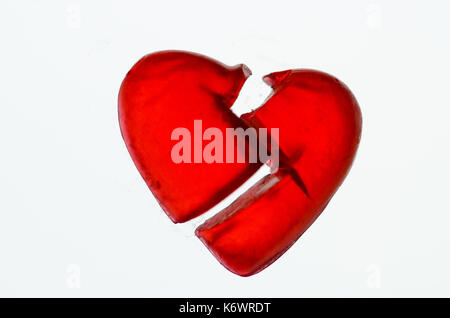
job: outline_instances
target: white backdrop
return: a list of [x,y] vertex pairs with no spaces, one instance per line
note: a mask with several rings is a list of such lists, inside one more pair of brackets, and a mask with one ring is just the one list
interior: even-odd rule
[[[227,1],[222,3],[210,1],[1,1],[0,5],[0,140],[0,296],[135,296],[194,297],[383,296],[450,296],[450,205],[447,199],[450,175],[450,39],[449,1]],[[363,133],[359,151],[350,174],[326,210],[300,240],[279,260],[261,273],[249,278],[241,278],[225,270],[194,235],[193,230],[200,220],[182,225],[173,225],[158,205],[134,167],[120,135],[117,114],[117,93],[122,80],[129,68],[144,54],[163,49],[190,50],[210,56],[230,65],[245,63],[254,71],[236,105],[238,113],[257,107],[270,91],[260,78],[270,72],[292,68],[314,68],[334,74],[348,85],[359,101],[363,115]],[[216,212],[234,199],[235,195],[208,214]]]

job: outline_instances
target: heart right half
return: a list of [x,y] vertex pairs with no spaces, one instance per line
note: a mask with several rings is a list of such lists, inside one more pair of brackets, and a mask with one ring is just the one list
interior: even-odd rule
[[344,179],[352,164],[360,139],[362,124],[361,112],[357,102],[350,90],[336,78],[321,72],[310,70],[290,70],[271,74],[263,78],[265,82],[273,87],[273,94],[259,109],[241,116],[249,125],[255,127],[279,127],[280,131],[278,142],[281,156],[279,170],[262,179],[228,207],[207,221],[196,230],[197,235],[221,263],[232,272],[242,276],[252,275],[262,270],[276,260],[299,238],[321,213]]

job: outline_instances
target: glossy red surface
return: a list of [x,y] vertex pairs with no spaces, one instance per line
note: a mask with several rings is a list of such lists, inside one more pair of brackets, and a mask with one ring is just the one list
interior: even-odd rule
[[259,168],[260,164],[237,163],[231,164],[183,163],[177,164],[172,161],[171,151],[176,141],[171,140],[172,131],[176,128],[183,127],[193,131],[194,120],[202,120],[203,129],[210,127],[218,127],[225,136],[225,128],[246,127],[245,123],[236,116],[230,109],[250,71],[243,65],[228,67],[216,61],[194,53],[166,51],[147,55],[135,64],[125,77],[119,93],[119,117],[122,134],[132,158],[141,175],[167,215],[175,222],[184,222],[210,209],[243,183]]
[[122,133],[128,149],[139,171],[164,210],[174,222],[183,222],[205,212],[242,184],[259,168],[261,164],[235,163],[173,163],[170,152],[175,142],[170,140],[171,132],[178,127],[192,128],[194,119],[201,119],[204,127],[218,127],[224,132],[226,128],[253,127],[279,128],[280,164],[279,170],[261,180],[228,207],[207,221],[197,229],[196,234],[223,265],[234,273],[244,276],[255,274],[269,265],[287,250],[314,221],[325,207],[347,174],[357,150],[361,132],[361,113],[355,98],[347,87],[334,77],[321,72],[309,70],[292,70],[273,73],[263,78],[275,91],[261,108],[237,118],[230,109],[250,71],[244,66],[228,67],[214,60],[193,53],[168,51],[151,54],[140,60],[130,71],[124,80],[119,95],[119,116]]
[[325,207],[345,177],[351,165],[359,143],[362,123],[360,110],[355,98],[346,86],[333,77],[324,73],[310,70],[296,70],[271,74],[264,78],[268,84],[273,86],[274,93],[266,103],[256,110],[241,116],[254,127],[280,127],[279,146],[283,156],[278,173],[269,176],[242,195],[239,199],[197,229],[196,234],[205,244],[222,264],[234,273],[244,276],[255,274],[269,265],[287,250],[314,221]]

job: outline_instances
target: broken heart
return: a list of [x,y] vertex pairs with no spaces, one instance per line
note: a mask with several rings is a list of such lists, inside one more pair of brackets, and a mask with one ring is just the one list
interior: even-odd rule
[[[170,137],[176,127],[191,127],[195,120],[201,120],[203,127],[215,127],[225,136],[227,129],[267,128],[271,143],[276,143],[279,150],[279,169],[266,176],[229,206],[197,228],[196,234],[221,263],[229,270],[241,276],[248,276],[259,272],[280,257],[306,230],[323,210],[344,179],[350,168],[359,143],[362,123],[360,109],[354,96],[344,84],[328,74],[311,70],[291,70],[273,73],[264,77],[264,81],[272,87],[273,92],[263,105],[251,112],[238,117],[230,110],[251,70],[244,65],[229,67],[207,57],[192,53],[177,51],[162,51],[145,56],[133,66],[124,79],[119,94],[119,118],[122,134],[128,150],[138,170],[163,209],[175,223],[187,221],[205,212],[221,201],[257,171],[263,162],[174,162],[170,156],[175,142]],[[249,153],[256,151],[248,142],[243,147]],[[279,128],[279,136],[270,136],[271,128]],[[236,146],[232,146],[234,151],[242,151]]]

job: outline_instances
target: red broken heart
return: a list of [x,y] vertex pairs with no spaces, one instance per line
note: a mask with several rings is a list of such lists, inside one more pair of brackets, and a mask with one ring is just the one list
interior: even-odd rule
[[192,128],[194,120],[202,120],[203,127],[217,127],[225,134],[226,128],[272,128],[279,128],[279,139],[273,141],[279,145],[280,153],[279,169],[261,180],[229,206],[197,228],[196,234],[225,267],[238,275],[247,276],[257,273],[269,265],[285,252],[315,220],[325,207],[344,179],[351,165],[359,143],[361,130],[361,114],[356,99],[345,85],[331,75],[311,70],[291,70],[273,73],[264,77],[264,81],[273,88],[273,94],[261,107],[238,118],[230,109],[250,72],[244,64],[229,67],[207,57],[192,53],[177,51],[164,51],[147,55],[135,64],[125,77],[119,93],[119,117],[122,134],[133,161],[150,189],[166,213],[175,223],[189,220],[205,212],[221,201],[257,171],[262,163],[175,163],[170,156],[175,142],[170,138],[174,129],[180,127]]

